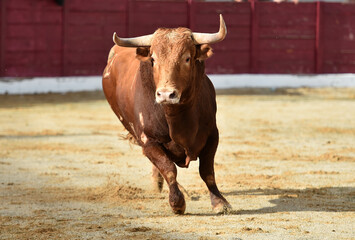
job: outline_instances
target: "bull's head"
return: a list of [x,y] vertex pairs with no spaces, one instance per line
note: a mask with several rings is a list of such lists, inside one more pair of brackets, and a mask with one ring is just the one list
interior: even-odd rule
[[221,41],[225,38],[227,31],[222,15],[220,15],[220,25],[219,32],[211,34],[207,33],[196,33],[186,28],[165,29],[161,28],[157,30],[152,34],[133,38],[119,38],[114,32],[113,39],[117,45],[125,47],[136,47],[137,58],[142,61],[150,62],[153,69],[153,74],[156,90],[155,95],[157,103],[175,104],[179,103],[182,95],[192,84],[195,77],[194,72],[195,66],[212,55],[212,48],[207,44],[212,44]]

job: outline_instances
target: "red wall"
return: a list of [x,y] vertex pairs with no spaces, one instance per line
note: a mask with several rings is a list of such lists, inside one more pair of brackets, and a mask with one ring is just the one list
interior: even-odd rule
[[293,3],[279,4],[269,4],[264,2],[256,4],[255,9],[255,14],[257,17],[254,23],[256,43],[253,47],[256,52],[253,61],[252,72],[274,73],[313,73],[315,70],[315,50],[316,28],[316,3],[306,3],[294,5]]
[[135,36],[152,33],[157,27],[172,27],[185,26],[200,32],[214,32],[218,30],[218,14],[222,13],[227,24],[228,34],[223,42],[213,45],[215,55],[205,63],[208,73],[295,73],[302,74],[355,72],[355,4],[347,4],[319,2],[295,4],[291,3],[253,2],[207,2],[176,0],[164,1],[134,0],[67,0],[65,6],[58,6],[54,0],[0,0],[0,76],[28,77],[41,76],[100,75],[105,66],[108,52],[112,45],[112,35],[115,31],[121,37]]
[[319,35],[320,37],[320,53],[319,66],[320,72],[334,73],[341,72],[355,72],[355,4],[347,5],[329,3],[320,5],[320,20],[321,22]]
[[2,36],[1,51],[0,55],[3,60],[1,67],[1,71],[4,76],[44,76],[53,75],[57,76],[62,74],[61,70],[62,60],[62,8],[54,4],[50,1],[44,0],[29,1],[23,0],[2,0],[1,33]]
[[[174,28],[184,26],[188,26],[188,5],[186,1],[129,1],[128,25],[128,29],[127,36],[137,36],[145,34],[150,34],[154,32],[157,28],[161,27]],[[117,31],[118,35],[120,33]]]
[[126,33],[127,6],[126,1],[108,0],[67,0],[65,2],[63,24],[64,48],[63,75],[100,75],[107,61],[108,51],[113,45],[112,36],[115,31],[119,33]]
[[226,23],[228,32],[225,40],[212,46],[214,50],[214,55],[206,63],[207,72],[220,73],[247,73],[250,71],[251,29],[251,12],[250,3],[242,3],[226,2],[222,4],[214,2],[194,2],[191,7],[191,30],[198,32],[216,32],[219,28],[219,19],[218,14],[222,13]]

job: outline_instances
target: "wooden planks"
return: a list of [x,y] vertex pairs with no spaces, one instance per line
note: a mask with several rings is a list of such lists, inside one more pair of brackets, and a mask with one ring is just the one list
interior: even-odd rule
[[250,20],[251,13],[250,4],[246,2],[240,3],[226,2],[222,4],[215,2],[193,2],[191,8],[191,30],[198,32],[202,32],[213,33],[218,31],[219,27],[219,14],[223,14],[224,19],[226,23],[228,33],[225,40],[212,46],[215,54],[209,59],[206,62],[206,71],[209,73],[242,73],[249,72],[250,58],[250,51],[251,19]]
[[169,28],[184,27],[188,27],[188,3],[185,1],[141,1],[130,1],[129,6],[129,24],[128,35],[132,37],[137,36],[149,34],[153,33],[157,28],[162,27]]
[[322,56],[320,66],[320,71],[323,73],[338,73],[355,72],[355,8],[354,4],[344,4],[328,3],[326,4],[322,3],[320,9],[322,18],[321,19],[320,30],[321,52]]
[[113,32],[117,32],[121,36],[125,36],[127,31],[126,27],[127,11],[127,0],[108,0],[104,1],[98,0],[88,0],[86,1],[78,0],[65,1],[65,18],[63,23],[64,27],[64,44],[63,75],[69,76],[74,75],[100,75],[106,65],[108,53],[113,44],[112,38]]
[[258,73],[313,73],[315,68],[315,50],[316,28],[316,3],[304,3],[296,5],[292,3],[284,3],[276,4],[269,2],[257,2],[255,12],[258,16],[257,20],[258,30],[256,38],[258,43],[255,47],[256,54],[254,58],[253,72]]
[[23,0],[9,0],[6,5],[6,30],[2,30],[5,36],[6,48],[2,50],[4,55],[4,75],[20,77],[25,76],[55,76],[61,74],[62,35],[62,14],[61,7],[44,0],[31,1]]
[[355,4],[346,4],[321,2],[296,4],[251,1],[239,3],[235,2],[211,2],[176,0],[162,1],[140,0],[76,0],[66,1],[64,6],[57,5],[55,1],[43,0],[30,1],[26,0],[1,0],[0,5],[0,76],[28,77],[35,76],[100,75],[106,63],[108,51],[113,46],[112,37],[113,31],[122,37],[131,37],[152,33],[159,27],[175,28],[180,26],[189,27],[194,31],[212,33],[218,30],[219,14],[223,14],[228,30],[228,35],[224,41],[213,45],[214,56],[206,62],[206,72],[211,73],[287,73],[298,74],[355,72]]

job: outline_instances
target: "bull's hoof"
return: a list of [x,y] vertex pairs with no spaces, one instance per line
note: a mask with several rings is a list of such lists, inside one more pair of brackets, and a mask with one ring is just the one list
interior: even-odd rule
[[171,207],[173,212],[176,214],[184,214],[186,207],[185,198],[184,200],[184,196],[180,191],[177,195],[169,196],[169,203]]
[[175,207],[175,208],[172,207],[173,212],[176,214],[180,215],[184,214],[186,208],[186,204],[183,205],[183,206],[179,208]]
[[221,203],[217,204],[218,205],[212,207],[213,211],[217,214],[227,214],[231,212],[232,210],[232,208],[230,204],[228,203]]

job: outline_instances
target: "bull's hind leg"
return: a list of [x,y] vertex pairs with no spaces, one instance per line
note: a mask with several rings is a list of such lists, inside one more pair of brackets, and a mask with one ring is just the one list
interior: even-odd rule
[[143,147],[143,152],[160,172],[166,181],[168,185],[169,189],[169,203],[174,213],[179,214],[183,214],[185,210],[186,206],[184,196],[179,189],[178,184],[176,179],[177,175],[177,170],[175,165],[168,157],[161,146],[156,143],[146,143]]
[[210,194],[211,202],[213,210],[217,213],[225,213],[231,210],[232,208],[228,202],[222,195],[218,189],[215,179],[214,166],[214,159],[215,153],[217,149],[218,143],[218,132],[217,128],[215,134],[208,139],[206,145],[202,151],[199,156],[200,160],[199,172],[201,177],[206,184],[209,190]]
[[159,192],[161,192],[163,187],[164,180],[163,177],[159,171],[159,169],[153,165],[152,166],[152,177],[153,187],[154,191]]

